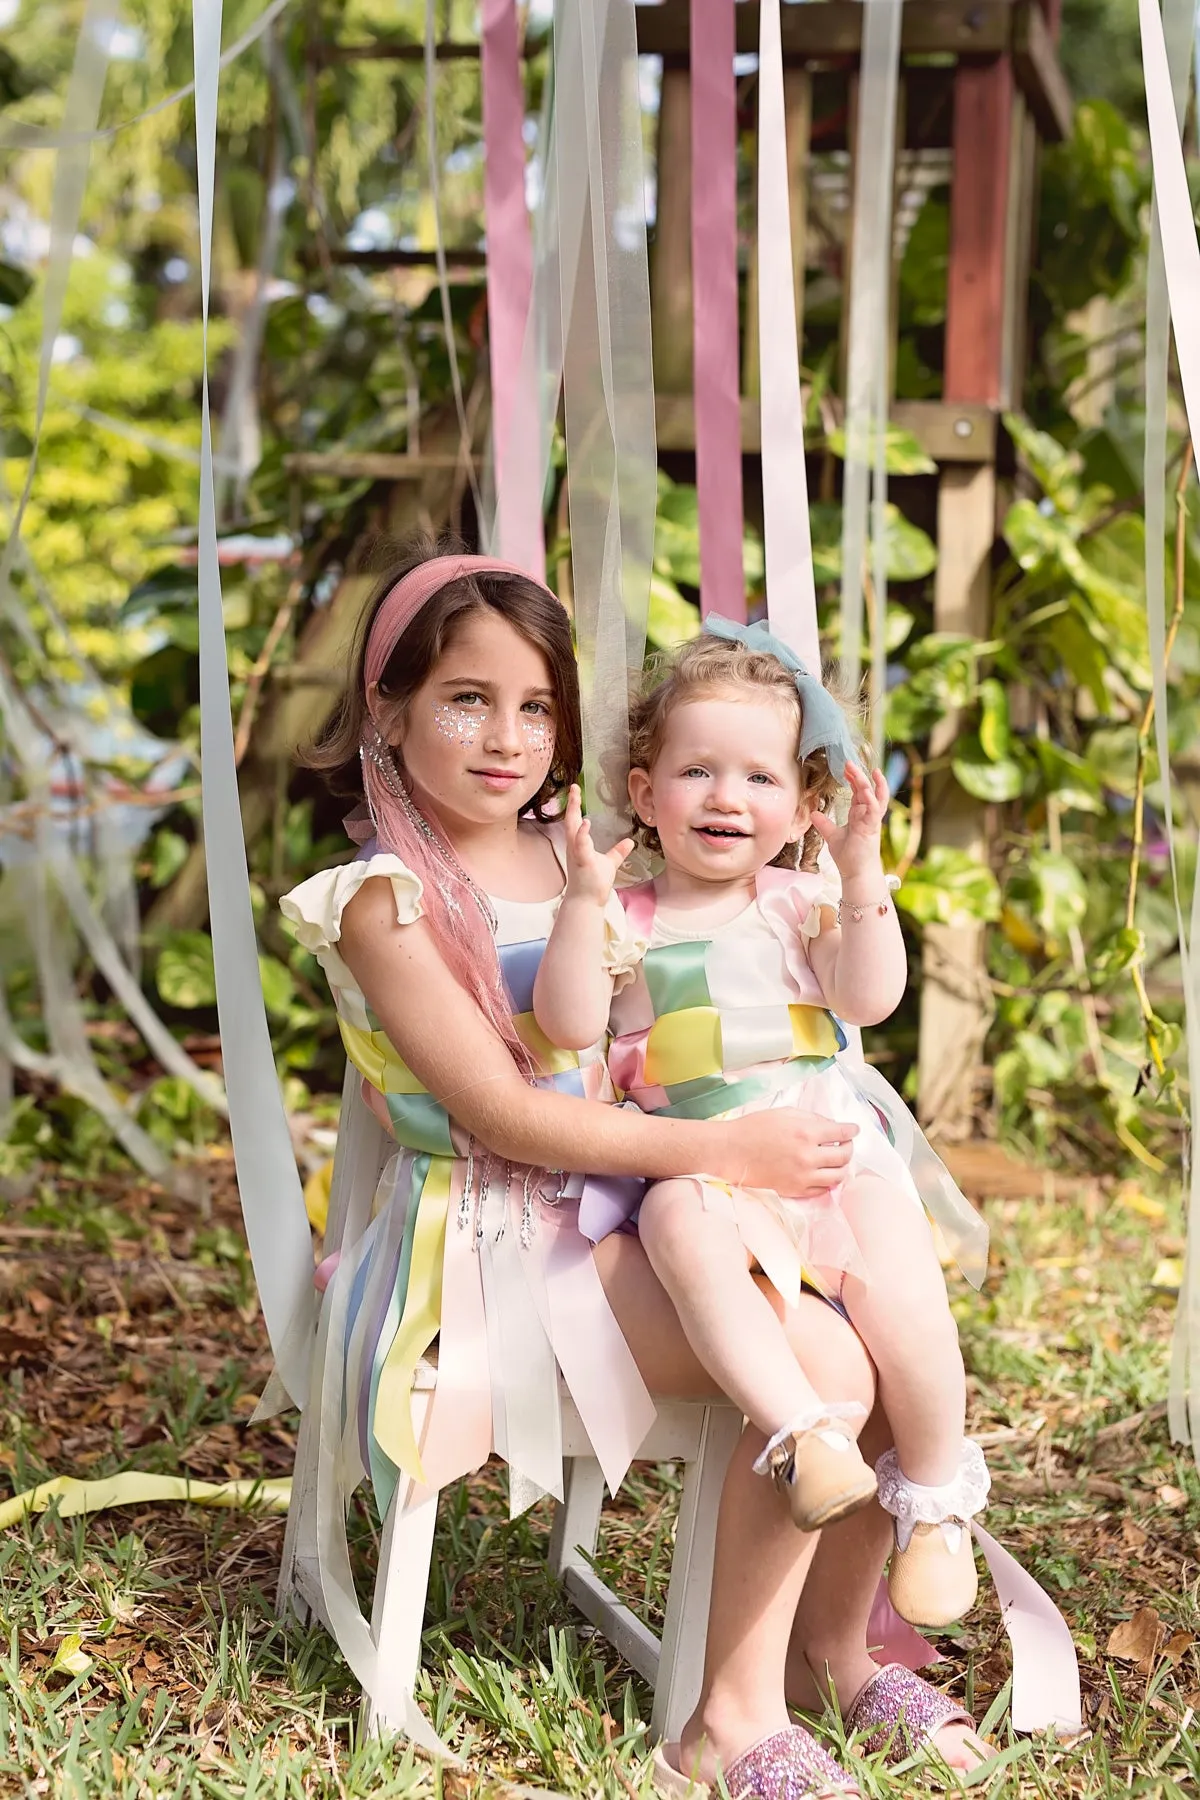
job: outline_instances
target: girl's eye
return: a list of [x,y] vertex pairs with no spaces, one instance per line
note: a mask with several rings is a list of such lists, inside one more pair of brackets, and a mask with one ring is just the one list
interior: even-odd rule
[[453,704],[457,706],[466,706],[483,703],[483,697],[477,692],[469,690],[453,695]]
[[546,718],[551,717],[551,708],[547,703],[540,701],[527,701],[521,710],[531,716]]
[[751,782],[763,784],[773,785],[773,778],[765,772],[754,772],[748,777]]
[[682,773],[684,779],[704,778],[707,772],[702,768],[698,766],[694,766],[685,769]]

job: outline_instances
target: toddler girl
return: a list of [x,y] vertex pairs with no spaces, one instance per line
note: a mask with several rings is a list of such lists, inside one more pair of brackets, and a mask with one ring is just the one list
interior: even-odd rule
[[[965,1267],[986,1267],[986,1233],[890,1087],[848,1054],[845,1026],[875,1025],[889,1016],[904,994],[907,958],[879,843],[888,794],[881,772],[863,772],[840,705],[768,632],[709,617],[704,634],[678,651],[665,678],[633,708],[629,794],[640,839],[663,860],[662,874],[621,894],[643,950],[636,980],[615,997],[603,964],[604,910],[613,882],[613,859],[596,854],[574,789],[567,812],[568,872],[565,896],[533,989],[539,1027],[565,1049],[593,1043],[611,1010],[610,1073],[641,1110],[673,1118],[730,1119],[785,1103],[859,1126],[845,1182],[817,1202],[734,1188],[705,1174],[655,1183],[641,1200],[637,1231],[699,1359],[769,1441],[758,1469],[773,1476],[801,1529],[815,1530],[878,1498],[896,1522],[889,1588],[895,1609],[914,1625],[947,1625],[973,1605],[977,1584],[968,1520],[983,1507],[989,1481],[979,1448],[965,1438],[965,1379],[955,1326],[924,1205],[950,1234]],[[803,1274],[841,1304],[872,1353],[896,1446],[871,1470],[854,1442],[861,1408],[820,1400],[790,1347],[779,1316],[781,1300],[794,1303]],[[824,845],[841,877],[837,887],[816,867]],[[846,823],[836,823],[832,801],[849,788]]]

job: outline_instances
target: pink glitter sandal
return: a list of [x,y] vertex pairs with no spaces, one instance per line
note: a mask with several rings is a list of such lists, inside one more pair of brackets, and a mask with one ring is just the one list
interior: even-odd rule
[[[886,1763],[894,1763],[931,1746],[935,1734],[949,1724],[964,1724],[975,1732],[975,1719],[942,1692],[901,1664],[891,1663],[866,1682],[844,1717],[846,1735],[863,1734],[859,1749],[868,1755],[883,1750]],[[981,1739],[977,1739],[982,1760],[990,1753]]]
[[[851,1776],[802,1727],[789,1726],[759,1741],[731,1763],[722,1775],[731,1800],[833,1800],[858,1793]],[[653,1790],[665,1800],[710,1800],[718,1790],[677,1770],[668,1760],[662,1745],[655,1752],[652,1768]]]

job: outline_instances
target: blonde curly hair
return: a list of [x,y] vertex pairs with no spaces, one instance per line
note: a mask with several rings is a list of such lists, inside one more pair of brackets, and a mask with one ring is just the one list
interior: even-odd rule
[[[802,720],[801,705],[793,674],[773,655],[704,633],[677,648],[657,655],[647,665],[640,691],[630,705],[628,768],[651,772],[661,752],[669,718],[676,707],[695,700],[733,693],[737,697],[766,694],[794,712],[798,745]],[[832,776],[824,751],[817,750],[800,765],[802,798],[823,813],[829,811],[842,787]],[[815,871],[824,840],[815,827],[810,827],[800,844],[786,844],[773,861],[773,866]],[[868,748],[862,740],[862,708],[845,690],[835,670],[825,670],[822,681],[845,711],[855,742],[858,761],[868,764]],[[656,831],[633,813],[632,833],[641,845],[654,854],[662,851]],[[613,770],[607,784],[614,797],[619,785]]]

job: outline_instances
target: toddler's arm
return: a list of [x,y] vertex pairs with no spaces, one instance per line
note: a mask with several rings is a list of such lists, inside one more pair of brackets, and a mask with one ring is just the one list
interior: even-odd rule
[[563,1049],[578,1050],[594,1045],[606,1029],[614,979],[604,968],[605,910],[619,868],[634,846],[627,838],[602,855],[592,843],[589,824],[582,819],[580,790],[572,786],[565,816],[567,856],[567,885],[534,983],[533,1008],[538,1027],[551,1042]]
[[884,1021],[895,1009],[904,993],[907,973],[906,952],[895,906],[890,897],[880,851],[881,828],[889,794],[881,770],[869,777],[854,764],[847,763],[847,778],[853,794],[846,825],[839,827],[826,815],[815,815],[813,821],[825,839],[843,880],[840,921],[830,912],[819,935],[808,941],[809,959],[830,1009],[848,1024],[867,1027]]

